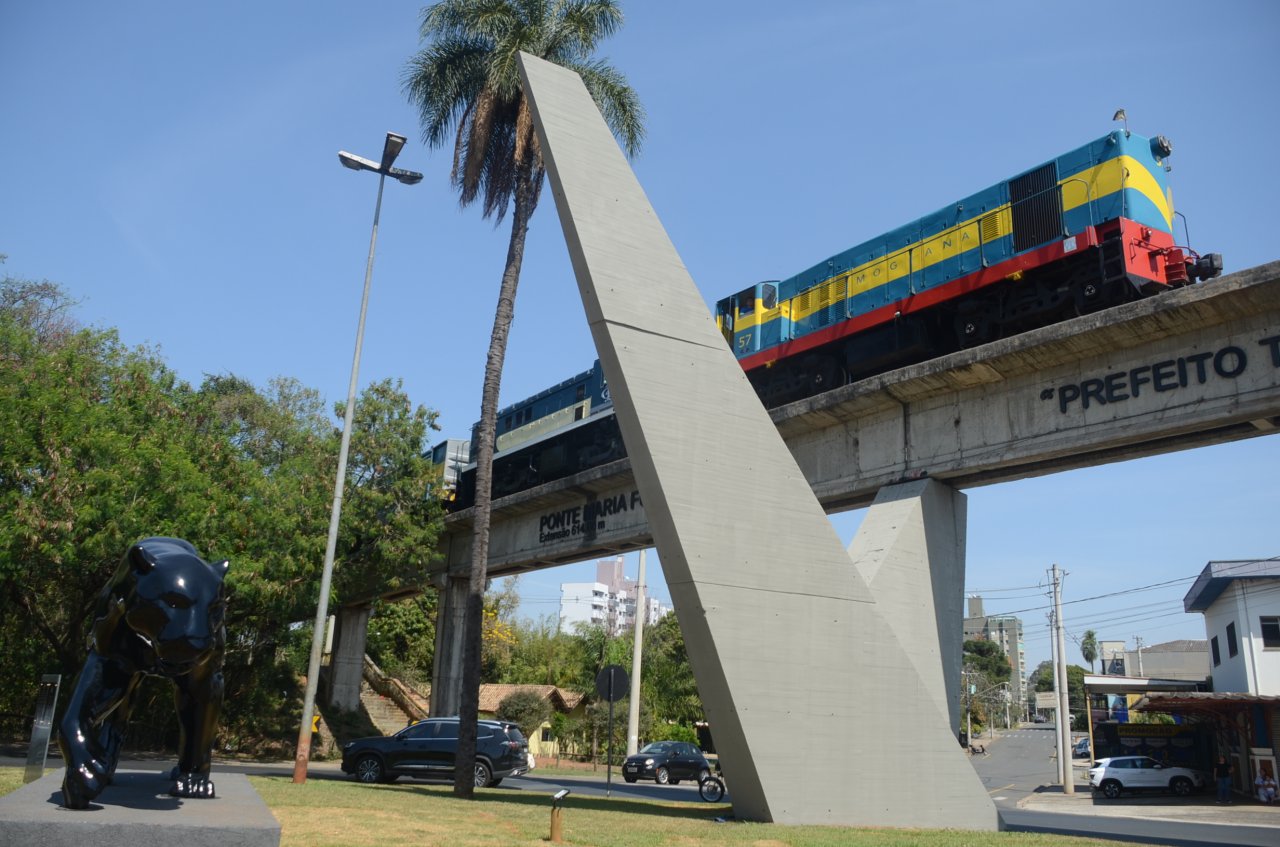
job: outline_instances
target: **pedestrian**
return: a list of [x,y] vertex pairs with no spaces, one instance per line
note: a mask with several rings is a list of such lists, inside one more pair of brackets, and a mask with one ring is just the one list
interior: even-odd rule
[[1266,804],[1274,804],[1277,800],[1277,783],[1270,772],[1260,767],[1258,775],[1255,780],[1255,785],[1259,801]]
[[1232,780],[1231,778],[1233,767],[1227,760],[1225,756],[1220,755],[1214,767],[1214,774],[1217,784],[1217,803],[1222,804],[1231,802]]

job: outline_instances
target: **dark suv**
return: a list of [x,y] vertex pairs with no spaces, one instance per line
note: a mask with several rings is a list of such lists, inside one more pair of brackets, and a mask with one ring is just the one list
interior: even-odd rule
[[[392,782],[401,775],[418,779],[453,778],[458,740],[459,718],[426,718],[390,736],[363,738],[346,743],[343,748],[342,770],[363,782]],[[528,772],[527,741],[515,723],[481,719],[477,725],[477,752],[474,778],[476,787],[497,786],[503,778]]]

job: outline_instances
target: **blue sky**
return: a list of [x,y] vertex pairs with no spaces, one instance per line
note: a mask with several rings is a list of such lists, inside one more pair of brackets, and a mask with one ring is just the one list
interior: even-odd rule
[[[426,151],[399,82],[416,47],[420,2],[90,2],[82,0],[0,6],[0,246],[7,274],[56,280],[83,301],[77,316],[86,323],[118,327],[126,342],[154,344],[184,379],[231,372],[262,384],[276,374],[296,377],[334,401],[346,395],[377,178],[339,167],[339,148],[376,159],[388,129],[411,137],[398,164],[427,174],[420,186],[387,185],[360,383],[398,376],[415,401],[439,410],[443,436],[465,437],[479,410],[480,383],[508,231],[459,206],[448,185],[449,150]],[[648,112],[648,137],[635,171],[708,302],[757,280],[780,277],[1110,131],[1113,111],[1124,106],[1134,132],[1173,139],[1171,184],[1197,250],[1223,252],[1229,272],[1280,258],[1274,235],[1278,181],[1268,148],[1280,135],[1274,87],[1280,76],[1280,4],[1267,1],[1079,4],[884,2],[627,2],[627,25],[600,49],[632,82]],[[969,491],[968,590],[985,594],[987,611],[1021,613],[1030,665],[1049,657],[1043,584],[1054,561],[1065,567],[1068,631],[1145,644],[1204,635],[1199,617],[1181,614],[1180,598],[1207,560],[1280,555],[1275,521],[1280,438],[1262,439]],[[531,227],[503,387],[503,402],[515,401],[587,367],[595,356],[548,191]],[[587,563],[522,577],[525,615],[554,613],[560,582],[593,578]],[[847,541],[861,517],[853,513],[834,519]]]

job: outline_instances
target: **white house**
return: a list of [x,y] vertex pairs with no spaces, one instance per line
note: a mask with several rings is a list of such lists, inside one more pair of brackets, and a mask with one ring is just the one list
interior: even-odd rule
[[1211,723],[1215,730],[1217,751],[1236,765],[1233,776],[1236,790],[1249,794],[1258,773],[1277,775],[1280,750],[1280,560],[1209,561],[1183,600],[1185,611],[1202,613],[1209,645],[1212,692],[1151,694],[1143,705],[1149,710],[1196,716]]
[[1280,559],[1263,560],[1213,561],[1208,563],[1183,600],[1185,611],[1203,613],[1209,650],[1214,691],[1269,696],[1280,695]]

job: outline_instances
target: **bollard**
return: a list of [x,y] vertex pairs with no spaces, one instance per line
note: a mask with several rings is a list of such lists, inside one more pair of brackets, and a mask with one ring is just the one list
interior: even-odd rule
[[561,789],[552,796],[552,805],[550,827],[550,843],[562,843],[562,809],[560,802],[571,793],[569,789]]
[[551,811],[550,832],[550,841],[553,843],[562,843],[562,808],[554,805]]

